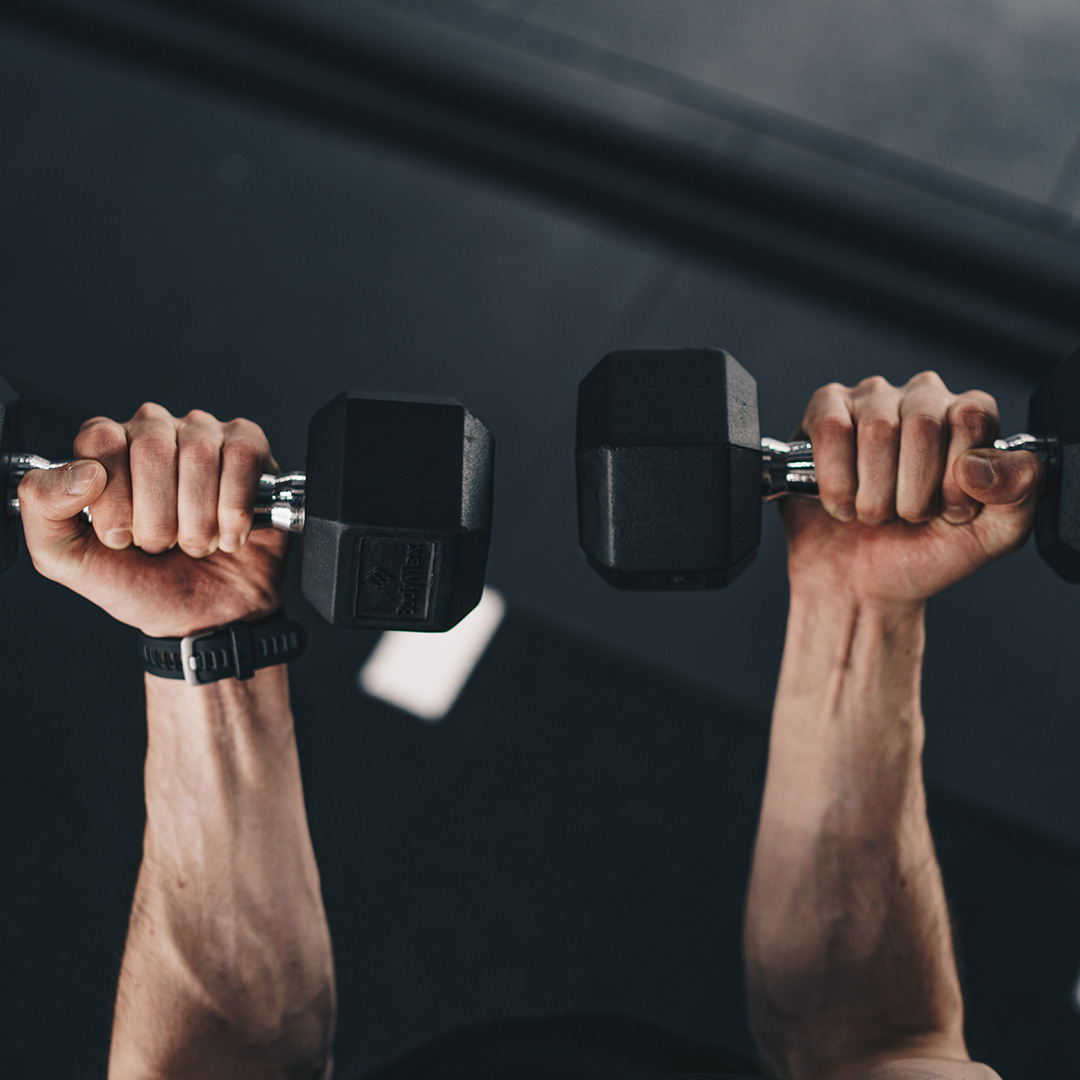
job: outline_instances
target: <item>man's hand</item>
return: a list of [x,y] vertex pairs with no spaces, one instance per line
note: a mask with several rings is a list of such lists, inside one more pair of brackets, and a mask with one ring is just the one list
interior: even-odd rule
[[[336,997],[331,942],[306,818],[286,667],[261,668],[252,678],[197,686],[146,675],[148,738],[143,856],[119,981],[109,1064],[110,1080],[252,1080],[292,1076],[308,1079],[329,1077]],[[20,482],[19,495],[27,547],[38,571],[84,596],[116,618],[153,636],[176,637],[236,620],[254,621],[280,608],[289,535],[271,529],[251,534],[259,475],[279,472],[262,429],[247,419],[221,422],[205,411],[177,418],[159,405],[146,403],[124,424],[100,416],[84,423],[73,445],[78,461],[58,469],[31,471]],[[90,505],[92,526],[80,512]]]
[[782,510],[788,538],[791,593],[786,642],[773,715],[766,781],[747,902],[744,940],[749,1021],[767,1070],[786,1080],[945,1080],[995,1076],[991,1069],[971,1062],[963,1036],[963,1004],[942,880],[926,816],[922,768],[924,733],[920,694],[925,599],[1022,543],[1030,530],[1044,470],[1034,454],[991,449],[999,427],[996,404],[985,392],[950,393],[937,375],[924,372],[899,389],[876,377],[851,388],[828,385],[813,395],[800,429],[812,442],[821,503],[789,498]]
[[[160,405],[146,402],[126,424],[100,416],[84,422],[74,442],[75,463],[62,469],[30,471],[21,481],[18,492],[27,547],[37,571],[96,603],[116,619],[157,637],[177,637],[239,619],[258,620],[279,608],[290,535],[269,529],[251,533],[255,498],[261,472],[280,473],[262,428],[246,419],[223,423],[207,412],[193,411],[178,419]],[[91,509],[92,527],[80,513],[87,505]]]
[[799,432],[812,442],[821,505],[797,498],[784,499],[783,514],[789,547],[789,572],[793,590],[846,595],[858,603],[919,603],[993,560],[1021,546],[1030,531],[1044,468],[1033,453],[992,449],[1001,427],[995,399],[980,390],[953,395],[936,373],[923,372],[898,389],[879,377],[868,378],[853,388],[831,383],[815,392],[806,410]]

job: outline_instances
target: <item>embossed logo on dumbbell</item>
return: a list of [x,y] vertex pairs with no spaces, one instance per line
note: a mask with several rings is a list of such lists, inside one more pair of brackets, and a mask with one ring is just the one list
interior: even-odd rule
[[393,575],[383,567],[377,567],[366,576],[365,580],[375,587],[380,589],[384,588],[395,580]]

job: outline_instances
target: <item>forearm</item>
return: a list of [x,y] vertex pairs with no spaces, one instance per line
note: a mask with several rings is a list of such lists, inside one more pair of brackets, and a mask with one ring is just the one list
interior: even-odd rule
[[138,1077],[260,1078],[295,1077],[310,1080],[327,1075],[334,1016],[334,981],[330,939],[306,820],[285,666],[260,669],[250,681],[228,680],[201,688],[146,676],[149,737],[145,776],[147,817],[143,854],[117,996],[109,1072],[110,1080]]
[[923,723],[919,701],[924,632],[921,604],[885,611],[851,607],[833,598],[801,596],[794,591],[773,720],[766,785],[749,890],[745,931],[748,1006],[752,1028],[767,1063],[781,1077],[843,1080],[856,1074],[851,1063],[869,1064],[914,1051],[930,1056],[967,1058],[962,1035],[962,1003],[943,888],[926,817],[921,762]]

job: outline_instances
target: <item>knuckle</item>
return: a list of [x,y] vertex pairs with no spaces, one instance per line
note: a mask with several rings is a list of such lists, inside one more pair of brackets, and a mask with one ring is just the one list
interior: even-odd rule
[[96,418],[83,424],[74,441],[73,448],[77,456],[94,457],[128,449],[127,434],[121,425],[107,418]]
[[814,433],[819,441],[836,441],[848,439],[853,431],[854,426],[850,415],[846,413],[830,412],[817,418],[814,424]]
[[264,449],[256,442],[245,439],[239,439],[227,444],[232,456],[244,461],[261,462],[264,456]]
[[36,469],[24,474],[16,488],[16,493],[20,503],[20,508],[24,516],[27,509],[33,506],[39,498],[39,486],[42,482],[41,474],[45,471]]
[[831,382],[816,389],[811,396],[810,405],[820,407],[835,402],[849,392],[848,388],[837,382]]
[[860,509],[857,505],[857,517],[863,523],[872,526],[878,526],[886,524],[893,519],[893,515],[879,508]]
[[945,417],[927,413],[917,413],[905,417],[903,421],[904,434],[912,436],[920,440],[939,442],[945,430]]
[[230,438],[242,441],[246,440],[256,444],[266,441],[266,436],[261,426],[249,419],[243,417],[234,419],[223,425],[225,431]]
[[973,403],[979,406],[988,414],[996,417],[998,414],[998,404],[995,397],[987,392],[979,389],[967,390],[961,397],[959,401],[967,403]]
[[79,432],[81,433],[94,427],[103,426],[114,426],[117,428],[121,428],[120,424],[111,418],[101,415],[97,415],[86,420],[80,425]]
[[170,422],[174,419],[171,413],[163,406],[157,403],[148,401],[141,404],[134,414],[133,418],[141,421],[154,420],[165,420]]
[[199,439],[186,442],[181,452],[186,462],[201,467],[215,470],[220,466],[221,450],[220,446],[217,442],[207,439]]
[[859,393],[863,395],[879,393],[895,389],[882,375],[873,375],[860,380],[855,389]]
[[895,515],[890,508],[888,509],[879,507],[859,508],[857,505],[857,517],[864,523],[873,526],[878,526],[883,525],[895,519]]
[[161,434],[150,432],[136,438],[131,445],[131,454],[154,463],[162,463],[174,460],[177,453],[177,447],[175,442]]
[[228,442],[222,447],[221,458],[223,463],[227,462],[232,466],[241,468],[244,472],[255,473],[260,473],[266,458],[265,449],[245,440]]
[[201,426],[216,425],[220,423],[214,415],[205,410],[196,408],[189,411],[183,419],[185,422]]
[[870,524],[880,524],[893,519],[897,514],[895,490],[877,485],[870,486],[860,485],[856,493],[855,500],[856,513],[860,520]]
[[176,532],[155,528],[143,528],[138,531],[135,542],[140,548],[153,552],[158,552],[166,550],[176,541]]
[[853,501],[857,490],[854,477],[827,472],[819,476],[818,489],[825,502],[839,504]]
[[919,372],[912,376],[907,385],[911,388],[942,390],[947,389],[944,381],[938,372],[928,369]]
[[986,402],[970,398],[965,398],[957,403],[952,410],[951,421],[953,429],[972,439],[981,439],[996,431],[997,425],[997,415],[995,406],[988,407]]
[[906,521],[914,523],[924,522],[935,516],[935,501],[932,496],[923,495],[921,496],[909,496],[898,498],[896,509],[897,516]]
[[1017,462],[1016,471],[1018,486],[1022,491],[1026,491],[1035,485],[1039,480],[1043,470],[1042,464],[1034,454],[1026,453],[1014,455],[1022,460]]
[[178,537],[178,545],[184,553],[197,558],[208,554],[214,535],[209,531],[199,532],[186,532]]
[[858,439],[860,444],[869,443],[889,443],[894,441],[899,437],[900,425],[899,419],[880,415],[872,416],[861,421],[858,427]]

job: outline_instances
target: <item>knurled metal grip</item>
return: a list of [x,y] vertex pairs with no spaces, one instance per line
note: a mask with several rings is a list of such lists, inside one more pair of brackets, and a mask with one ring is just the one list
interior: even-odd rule
[[[763,436],[761,442],[762,464],[762,497],[765,502],[788,495],[816,498],[820,496],[814,463],[812,445],[809,441],[784,442]],[[1018,434],[995,440],[992,447],[1005,451],[1023,450],[1035,453],[1046,466],[1053,468],[1058,451],[1057,439],[1050,437],[1041,437],[1028,434]]]

